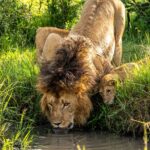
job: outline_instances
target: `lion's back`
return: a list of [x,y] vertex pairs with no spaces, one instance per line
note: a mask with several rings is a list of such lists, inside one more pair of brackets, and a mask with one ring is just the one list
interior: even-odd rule
[[80,20],[79,21],[74,27],[71,31],[72,34],[77,34],[82,35],[90,39],[95,45],[98,53],[102,55],[103,51],[110,51],[106,54],[109,55],[111,61],[115,48],[115,19],[117,13],[119,13],[118,10],[119,7],[124,7],[121,1],[119,0],[87,0],[83,8],[83,9]]
[[90,38],[94,43],[99,42],[99,37],[102,38],[106,32],[112,32],[113,34],[114,28],[114,23],[113,25],[114,19],[115,12],[116,13],[118,13],[117,10],[118,7],[123,6],[122,2],[119,0],[87,0],[83,8],[83,9],[80,20],[79,21],[74,27],[71,32],[74,33],[74,32]]

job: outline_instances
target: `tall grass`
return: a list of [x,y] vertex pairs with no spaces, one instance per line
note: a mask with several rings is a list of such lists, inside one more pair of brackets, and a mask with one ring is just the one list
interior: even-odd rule
[[10,102],[12,103],[19,107],[20,107],[23,102],[26,104],[29,104],[29,106],[33,106],[33,102],[34,103],[36,104],[37,94],[35,89],[36,75],[38,71],[38,68],[35,63],[35,55],[33,51],[28,49],[23,51],[19,51],[18,49],[15,51],[8,51],[1,54],[0,59],[0,79],[1,83],[3,81],[5,82],[4,87],[10,86],[8,85],[15,83],[16,85],[12,94],[14,94],[12,96],[13,100]]
[[36,65],[35,64],[34,53],[32,50],[28,50],[22,51],[16,50],[15,52],[11,51],[6,51],[8,52],[1,53],[0,60],[0,143],[2,150],[13,150],[15,146],[16,147],[17,147],[24,150],[24,149],[28,149],[28,148],[32,141],[32,134],[31,136],[32,125],[34,122],[35,116],[39,109],[37,108],[38,104],[37,99],[38,101],[38,97],[35,88],[36,75],[38,71],[38,69]]
[[[31,121],[30,121],[27,123],[24,122],[25,114],[27,112],[23,111],[22,113],[18,114],[17,109],[15,106],[12,107],[9,105],[12,99],[13,91],[16,85],[15,83],[13,84],[11,84],[4,88],[4,83],[6,82],[2,82],[0,85],[0,146],[2,150],[13,150],[15,146],[16,147],[17,147],[24,150],[27,149],[32,141],[32,136],[30,135],[31,129]],[[14,117],[19,118],[15,120],[14,121]],[[22,124],[26,124],[25,126]]]
[[141,36],[141,33],[136,37],[131,33],[126,32],[124,36],[123,45],[123,63],[134,61],[141,59],[148,55],[150,55],[150,34],[148,33],[144,34],[144,39],[142,34]]

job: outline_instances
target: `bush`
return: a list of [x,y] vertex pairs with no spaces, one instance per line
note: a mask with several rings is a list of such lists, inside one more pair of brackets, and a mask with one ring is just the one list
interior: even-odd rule
[[[51,0],[53,1],[49,2],[47,6],[48,6],[48,11],[46,12],[49,19],[49,25],[52,26],[56,26],[62,28],[67,28],[65,27],[69,28],[68,27],[70,28],[76,21],[78,15],[78,11],[80,10],[82,2],[84,1],[82,0],[75,0],[77,1],[71,0],[62,0],[64,1],[56,0]],[[68,25],[69,23],[69,27]]]
[[[34,44],[34,40],[36,31],[38,27],[43,26],[53,26],[63,28],[70,28],[75,22],[79,11],[81,7],[80,7],[83,0],[79,1],[79,0],[74,1],[72,0],[66,0],[62,1],[56,0],[48,1],[45,3],[41,0],[40,3],[36,4],[32,3],[30,5],[22,3],[21,0],[3,0],[1,1],[0,2],[0,25],[1,23],[0,30],[0,38],[1,42],[0,47],[2,49],[7,49],[7,46],[11,45],[12,46],[20,46],[24,47],[31,44]],[[42,3],[44,5],[44,9],[40,10]],[[36,9],[37,13],[33,12],[31,8]]]
[[150,1],[148,0],[123,0],[124,4],[125,2],[127,13],[127,24],[128,24],[127,26],[128,30],[132,31],[132,32],[137,34],[138,33],[140,32],[140,37],[141,35],[141,33],[149,32],[150,30]]
[[27,43],[28,39],[27,34],[31,19],[31,14],[27,7],[24,4],[20,3],[16,0],[4,0],[0,1],[0,25],[1,23],[0,30],[0,39],[3,39],[1,45],[0,45],[3,49],[3,43],[5,48],[5,42],[4,37],[6,37],[6,41],[11,43],[9,44],[17,44],[23,46]]

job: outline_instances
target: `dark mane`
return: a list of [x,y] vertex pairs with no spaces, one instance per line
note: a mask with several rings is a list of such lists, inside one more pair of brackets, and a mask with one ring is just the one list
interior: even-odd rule
[[56,92],[62,89],[66,88],[70,88],[74,85],[77,80],[79,80],[83,73],[84,74],[85,72],[82,60],[79,60],[78,57],[78,52],[82,49],[83,45],[83,40],[78,40],[79,42],[77,43],[76,41],[68,40],[69,41],[65,41],[65,42],[62,46],[62,47],[56,50],[56,54],[55,59],[48,62],[44,62],[41,67],[40,70],[40,74],[39,79],[42,84],[47,91],[51,91]]

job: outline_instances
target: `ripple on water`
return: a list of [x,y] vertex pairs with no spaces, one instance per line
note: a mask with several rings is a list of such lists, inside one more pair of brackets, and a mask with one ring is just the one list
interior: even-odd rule
[[100,133],[92,132],[73,132],[75,133],[63,134],[47,134],[44,136],[39,136],[36,140],[32,149],[35,150],[76,150],[77,148],[76,149],[77,144],[82,145],[80,146],[85,145],[86,149],[87,150],[143,150],[143,148],[142,137],[141,140],[137,140],[130,138],[117,136],[112,134],[109,134],[104,132]]

